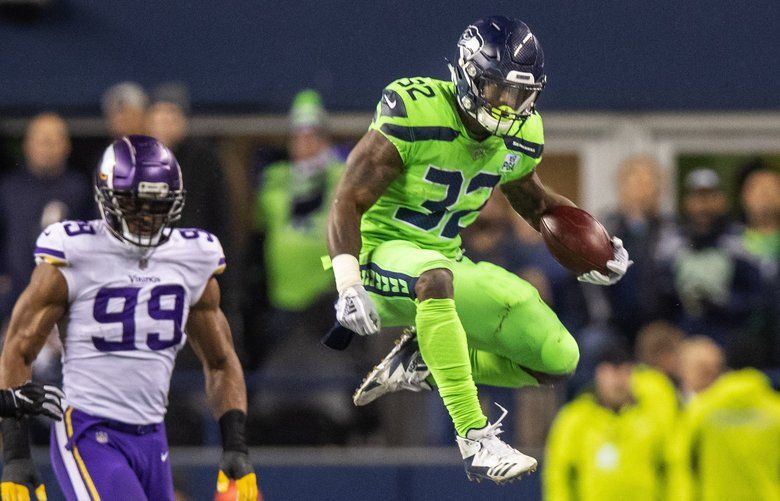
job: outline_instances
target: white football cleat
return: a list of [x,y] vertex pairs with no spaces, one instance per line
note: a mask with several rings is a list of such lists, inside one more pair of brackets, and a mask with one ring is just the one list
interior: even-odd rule
[[522,476],[536,471],[537,465],[536,459],[521,453],[497,437],[503,431],[499,425],[507,414],[507,410],[497,404],[503,412],[500,418],[495,422],[477,430],[468,430],[467,437],[455,436],[462,455],[467,476],[469,480],[480,482],[483,479],[488,479],[498,484],[502,484],[516,480]]
[[426,379],[431,373],[420,355],[414,327],[404,331],[403,335],[396,341],[396,345],[386,357],[376,366],[368,374],[353,395],[353,401],[356,406],[363,406],[388,393],[404,390],[416,392],[433,389]]

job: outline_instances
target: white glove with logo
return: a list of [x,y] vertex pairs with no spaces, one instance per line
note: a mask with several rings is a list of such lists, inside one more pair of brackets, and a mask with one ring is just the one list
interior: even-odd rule
[[362,284],[359,284],[348,287],[342,291],[336,304],[336,317],[339,324],[362,336],[377,334],[380,330],[380,319],[376,308]]
[[611,272],[607,275],[595,270],[585,273],[577,277],[579,281],[592,284],[606,286],[612,285],[616,283],[624,276],[628,268],[634,263],[629,258],[628,252],[623,246],[622,240],[616,237],[612,237],[612,242],[614,250],[614,259],[607,261],[606,266]]

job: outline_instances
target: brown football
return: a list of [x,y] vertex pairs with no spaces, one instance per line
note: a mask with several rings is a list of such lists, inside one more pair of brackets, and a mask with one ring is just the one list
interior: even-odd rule
[[566,268],[578,275],[594,270],[607,274],[606,261],[613,259],[613,247],[608,234],[604,227],[592,216],[587,212],[576,207],[564,206],[558,206],[547,211],[541,216],[540,229],[543,238],[549,250],[555,259]]

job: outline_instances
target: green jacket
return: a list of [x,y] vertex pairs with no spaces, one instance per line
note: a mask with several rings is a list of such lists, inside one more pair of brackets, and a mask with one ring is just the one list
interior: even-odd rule
[[651,369],[643,368],[635,371],[632,383],[637,402],[616,413],[597,403],[592,394],[585,393],[563,408],[554,422],[549,435],[543,471],[543,490],[545,499],[551,501],[614,501],[656,501],[665,497],[665,452],[670,430],[670,423],[676,410],[674,390],[668,380]]
[[334,159],[322,172],[308,177],[298,176],[290,162],[278,162],[265,168],[260,189],[257,194],[255,219],[256,227],[265,232],[265,261],[267,272],[269,298],[274,307],[290,311],[300,311],[306,309],[323,294],[335,290],[332,272],[323,270],[320,256],[327,255],[326,234],[328,209],[336,186],[345,166]]
[[671,451],[674,466],[672,498],[676,500],[728,501],[743,500],[780,501],[780,395],[772,390],[766,377],[754,368],[724,374],[708,389],[697,396],[686,410]]

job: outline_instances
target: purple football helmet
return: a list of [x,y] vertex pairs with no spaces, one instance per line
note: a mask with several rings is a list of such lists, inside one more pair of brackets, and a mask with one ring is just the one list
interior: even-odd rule
[[171,151],[156,139],[141,135],[130,135],[114,141],[106,150],[97,171],[95,180],[96,198],[103,218],[110,231],[119,239],[141,247],[155,247],[165,242],[171,234],[173,224],[180,219],[184,203],[185,194],[180,166]]

